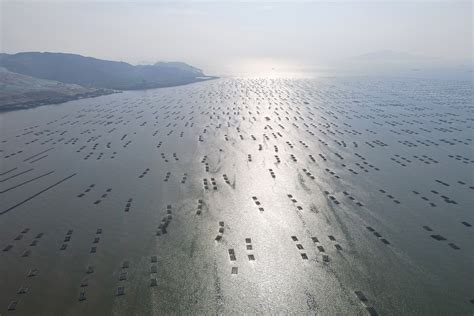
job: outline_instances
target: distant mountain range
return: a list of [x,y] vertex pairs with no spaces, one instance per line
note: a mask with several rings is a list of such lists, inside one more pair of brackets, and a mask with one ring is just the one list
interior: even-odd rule
[[473,63],[468,61],[459,61],[427,56],[404,52],[388,50],[380,50],[344,59],[339,60],[331,66],[338,73],[344,75],[396,76],[401,77],[431,78],[472,80]]
[[133,65],[123,62],[103,60],[74,54],[39,52],[26,52],[14,54],[0,54],[0,66],[5,68],[9,71],[34,77],[90,87],[123,90],[146,89],[186,84],[200,80],[199,77],[204,77],[202,70],[180,62],[159,62],[153,65]]
[[152,65],[133,65],[123,62],[103,60],[74,54],[41,52],[24,52],[13,54],[0,54],[0,85],[0,110],[8,110],[20,108],[26,108],[49,103],[58,103],[89,96],[94,96],[116,92],[116,90],[127,90],[148,89],[181,85],[216,78],[203,75],[202,70],[181,62],[158,62]]
[[406,62],[433,61],[437,60],[435,58],[403,52],[387,50],[381,50],[377,51],[368,53],[356,56],[352,58],[353,60],[366,61],[372,61],[370,62],[381,61],[388,62],[393,61]]

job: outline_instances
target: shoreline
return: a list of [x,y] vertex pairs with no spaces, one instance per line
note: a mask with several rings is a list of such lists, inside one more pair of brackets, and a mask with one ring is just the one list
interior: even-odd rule
[[74,95],[69,95],[58,96],[50,98],[24,102],[7,104],[7,105],[0,106],[0,113],[13,111],[20,110],[25,110],[35,108],[40,106],[58,104],[81,99],[92,98],[116,93],[120,93],[123,91],[115,90],[111,90],[102,89],[94,91]]
[[176,84],[164,85],[156,87],[145,87],[133,89],[122,90],[118,90],[104,89],[100,88],[94,91],[72,95],[57,96],[55,97],[31,101],[16,103],[7,104],[0,107],[0,114],[2,113],[20,110],[26,110],[31,109],[42,106],[49,105],[59,104],[82,99],[100,97],[100,96],[109,95],[117,93],[121,93],[125,91],[134,91],[156,89],[174,87],[186,85],[200,82],[218,79],[220,77],[214,76],[206,76],[205,78],[201,78],[188,82],[184,82],[180,84]]

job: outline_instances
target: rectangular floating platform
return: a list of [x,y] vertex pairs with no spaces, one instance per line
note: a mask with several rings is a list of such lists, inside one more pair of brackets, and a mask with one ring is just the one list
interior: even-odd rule
[[367,302],[368,300],[362,291],[356,291],[354,292],[358,298],[361,302]]
[[18,301],[12,301],[8,306],[8,311],[12,311],[16,310],[17,304],[18,306]]
[[81,301],[82,301],[86,300],[85,291],[81,291],[79,295],[79,296],[78,300]]
[[13,247],[13,245],[7,245],[4,249],[3,247],[3,251],[6,252],[12,249]]
[[116,291],[116,296],[121,296],[125,295],[125,287],[118,287]]
[[381,240],[384,244],[389,245],[390,245],[390,242],[384,238],[381,239]]
[[453,243],[449,243],[448,245],[452,248],[456,250],[459,250],[460,249],[457,245]]
[[29,288],[30,287],[21,286],[17,292],[17,294],[26,294],[28,292]]
[[432,238],[436,240],[441,241],[447,240],[446,238],[440,235],[431,235]]
[[127,280],[127,272],[122,272],[121,274],[120,272],[119,281],[121,281]]
[[370,316],[377,316],[379,315],[375,309],[374,308],[374,307],[369,306],[367,307],[366,308],[366,309]]

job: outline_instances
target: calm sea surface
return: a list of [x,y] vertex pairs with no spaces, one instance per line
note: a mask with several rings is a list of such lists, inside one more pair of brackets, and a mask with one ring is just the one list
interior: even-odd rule
[[474,311],[474,220],[473,85],[470,81],[358,78],[280,79],[227,78],[179,87],[129,92],[0,114],[0,315],[111,315],[271,313],[338,315],[366,315],[371,312],[386,315],[472,315]]

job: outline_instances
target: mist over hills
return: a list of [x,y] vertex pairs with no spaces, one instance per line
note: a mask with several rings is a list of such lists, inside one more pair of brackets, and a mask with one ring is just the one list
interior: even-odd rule
[[201,69],[179,62],[159,62],[152,65],[133,65],[123,62],[103,60],[74,54],[41,52],[23,52],[15,54],[0,54],[0,66],[5,68],[9,71],[38,78],[52,80],[70,84],[78,84],[85,87],[90,87],[123,90],[148,89],[186,84],[201,80],[204,75]]
[[149,65],[133,65],[123,62],[103,60],[74,54],[41,52],[25,52],[13,54],[0,54],[0,111],[6,111],[18,109],[25,109],[42,105],[61,103],[75,99],[98,96],[126,90],[148,89],[181,85],[216,78],[205,76],[202,70],[182,62],[159,62]]
[[464,80],[472,80],[472,72],[474,68],[474,63],[469,61],[460,61],[409,53],[400,51],[384,50],[379,50],[366,53],[339,60],[331,66],[339,75],[362,75],[391,77],[445,79]]

